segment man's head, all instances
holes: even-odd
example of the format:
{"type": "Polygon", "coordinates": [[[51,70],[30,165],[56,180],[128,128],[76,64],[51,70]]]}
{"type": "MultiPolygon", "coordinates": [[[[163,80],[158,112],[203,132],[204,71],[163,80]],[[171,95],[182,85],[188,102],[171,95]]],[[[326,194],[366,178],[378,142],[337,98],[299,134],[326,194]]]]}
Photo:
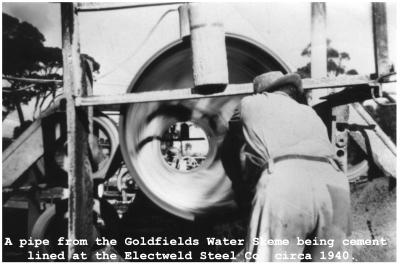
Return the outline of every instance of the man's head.
{"type": "Polygon", "coordinates": [[[281,71],[273,71],[258,76],[253,80],[254,85],[254,89],[256,93],[269,92],[269,93],[278,92],[282,92],[288,95],[295,100],[300,103],[306,104],[306,99],[305,94],[302,88],[302,84],[301,77],[297,74],[292,73],[284,75],[281,71]]]}

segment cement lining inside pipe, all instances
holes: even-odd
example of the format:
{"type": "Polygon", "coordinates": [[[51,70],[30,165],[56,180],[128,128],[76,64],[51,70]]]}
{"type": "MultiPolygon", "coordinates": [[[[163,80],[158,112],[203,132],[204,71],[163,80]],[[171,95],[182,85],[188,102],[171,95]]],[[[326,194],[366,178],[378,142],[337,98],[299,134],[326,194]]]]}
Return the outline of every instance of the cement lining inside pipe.
{"type": "MultiPolygon", "coordinates": [[[[235,208],[231,188],[231,183],[225,172],[219,157],[219,149],[228,127],[228,122],[241,97],[235,97],[208,98],[197,100],[190,100],[144,103],[131,105],[123,107],[121,111],[122,115],[120,126],[120,139],[123,156],[129,170],[137,183],[147,196],[162,208],[178,216],[192,220],[198,215],[208,214],[214,211],[228,211],[235,208]],[[175,170],[166,163],[160,150],[163,133],[174,123],[190,121],[200,126],[208,136],[210,149],[199,170],[185,171],[175,170]]],[[[128,91],[131,92],[185,88],[193,86],[190,43],[188,38],[176,42],[163,49],[148,61],[132,82],[128,91]]],[[[242,83],[251,82],[255,76],[273,70],[279,70],[285,73],[290,70],[279,58],[266,48],[255,42],[243,37],[227,34],[226,41],[230,83],[242,83]]]]}

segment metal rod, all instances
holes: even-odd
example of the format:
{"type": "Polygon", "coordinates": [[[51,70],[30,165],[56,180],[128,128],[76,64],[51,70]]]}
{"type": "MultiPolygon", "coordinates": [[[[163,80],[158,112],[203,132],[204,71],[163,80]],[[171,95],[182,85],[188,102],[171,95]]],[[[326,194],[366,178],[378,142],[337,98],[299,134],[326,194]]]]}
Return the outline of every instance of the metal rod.
{"type": "MultiPolygon", "coordinates": [[[[77,97],[75,101],[76,106],[83,106],[106,105],[120,104],[139,103],[158,101],[163,101],[184,100],[206,98],[227,96],[246,95],[254,93],[253,83],[246,83],[244,84],[233,84],[227,85],[224,91],[222,92],[210,94],[202,94],[194,93],[194,88],[188,88],[169,90],[152,91],[132,93],[105,95],[96,95],[88,97],[77,97]]],[[[353,76],[347,76],[332,78],[308,79],[303,79],[303,90],[319,89],[350,86],[376,84],[370,81],[369,77],[358,75],[353,76]]]]}

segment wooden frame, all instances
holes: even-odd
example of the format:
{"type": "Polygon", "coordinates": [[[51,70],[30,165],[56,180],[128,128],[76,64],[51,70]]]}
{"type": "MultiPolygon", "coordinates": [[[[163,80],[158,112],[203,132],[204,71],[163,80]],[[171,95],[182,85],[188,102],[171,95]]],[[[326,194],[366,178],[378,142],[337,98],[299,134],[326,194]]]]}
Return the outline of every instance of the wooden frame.
{"type": "MultiPolygon", "coordinates": [[[[87,82],[82,69],[82,63],[80,58],[78,28],[78,12],[121,9],[119,8],[102,8],[98,7],[90,8],[78,7],[77,3],[63,3],[61,4],[63,49],[63,59],[64,73],[63,77],[64,91],[67,103],[68,149],[70,161],[68,173],[69,177],[69,214],[68,235],[69,239],[93,239],[92,209],[93,205],[91,170],[89,158],[89,147],[88,138],[90,118],[84,106],[106,105],[171,100],[196,99],[202,98],[252,94],[254,91],[252,83],[242,84],[230,84],[226,86],[224,91],[211,94],[202,94],[195,91],[191,88],[163,91],[155,91],[116,95],[94,96],[87,96],[87,82]]],[[[373,4],[374,23],[374,38],[377,67],[377,72],[381,74],[385,71],[381,70],[386,68],[387,60],[379,57],[387,55],[387,35],[385,39],[386,20],[381,18],[384,11],[384,3],[373,4]],[[376,38],[383,39],[377,43],[376,38]]],[[[361,85],[368,85],[377,86],[375,82],[366,77],[360,76],[348,76],[337,78],[303,79],[304,90],[321,89],[361,85]]],[[[77,260],[72,258],[74,254],[85,253],[90,256],[91,244],[87,246],[69,246],[69,260],[77,260]]],[[[343,118],[337,120],[343,123],[343,118]]],[[[183,29],[181,34],[185,34],[183,29]]]]}

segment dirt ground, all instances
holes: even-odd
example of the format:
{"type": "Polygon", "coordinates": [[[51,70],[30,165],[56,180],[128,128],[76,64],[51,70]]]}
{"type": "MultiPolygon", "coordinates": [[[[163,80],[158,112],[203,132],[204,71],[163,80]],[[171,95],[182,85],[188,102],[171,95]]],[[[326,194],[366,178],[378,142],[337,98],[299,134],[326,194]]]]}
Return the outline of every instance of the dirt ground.
{"type": "Polygon", "coordinates": [[[353,226],[352,239],[379,239],[384,238],[389,244],[385,246],[353,246],[353,255],[354,261],[364,261],[373,262],[377,261],[386,262],[392,262],[396,261],[396,188],[389,191],[389,183],[388,178],[381,177],[369,182],[352,187],[351,197],[353,213],[353,226]]]}

